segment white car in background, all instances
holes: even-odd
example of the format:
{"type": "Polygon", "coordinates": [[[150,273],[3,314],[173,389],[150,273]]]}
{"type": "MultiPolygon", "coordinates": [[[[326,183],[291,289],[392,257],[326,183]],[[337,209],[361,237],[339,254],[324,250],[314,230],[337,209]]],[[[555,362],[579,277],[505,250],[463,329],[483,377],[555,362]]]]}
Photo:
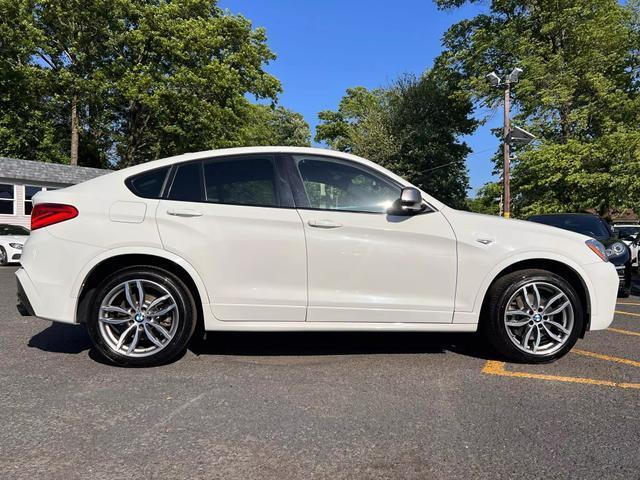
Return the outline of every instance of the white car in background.
{"type": "Polygon", "coordinates": [[[9,224],[0,224],[0,266],[9,264],[10,263],[19,263],[24,245],[29,235],[29,230],[23,227],[9,224]]]}
{"type": "Polygon", "coordinates": [[[586,331],[604,329],[612,322],[619,279],[600,242],[587,236],[535,223],[474,214],[452,209],[381,166],[353,155],[321,149],[286,147],[254,147],[187,154],[127,168],[62,190],[40,192],[33,198],[32,231],[17,274],[20,312],[59,322],[85,324],[98,353],[119,365],[146,366],[169,362],[184,352],[194,331],[340,331],[483,332],[486,340],[508,359],[524,362],[549,362],[567,353],[586,331]]]}
{"type": "Polygon", "coordinates": [[[615,233],[621,241],[622,241],[630,248],[632,267],[639,267],[638,254],[640,249],[638,243],[638,235],[640,232],[640,225],[636,224],[614,224],[612,227],[615,233]]]}

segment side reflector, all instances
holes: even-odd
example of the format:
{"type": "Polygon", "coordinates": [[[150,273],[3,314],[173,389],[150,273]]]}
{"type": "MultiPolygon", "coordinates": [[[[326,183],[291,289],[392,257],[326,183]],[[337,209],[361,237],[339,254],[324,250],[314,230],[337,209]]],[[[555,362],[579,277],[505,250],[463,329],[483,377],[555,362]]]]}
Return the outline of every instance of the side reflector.
{"type": "Polygon", "coordinates": [[[48,203],[43,203],[34,205],[31,216],[31,231],[44,227],[65,221],[74,218],[78,216],[78,211],[74,206],[62,204],[48,203]]]}

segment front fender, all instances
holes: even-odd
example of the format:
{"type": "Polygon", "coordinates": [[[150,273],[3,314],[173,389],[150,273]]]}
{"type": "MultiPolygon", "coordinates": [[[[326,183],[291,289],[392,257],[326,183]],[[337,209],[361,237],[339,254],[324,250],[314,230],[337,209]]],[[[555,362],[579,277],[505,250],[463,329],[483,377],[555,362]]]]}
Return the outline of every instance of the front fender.
{"type": "Polygon", "coordinates": [[[519,263],[527,262],[534,265],[536,261],[551,261],[559,263],[571,269],[579,276],[586,290],[591,310],[598,311],[597,299],[594,294],[595,289],[593,280],[588,273],[586,267],[570,257],[552,251],[540,250],[525,250],[527,251],[516,252],[506,256],[483,272],[465,272],[464,266],[460,265],[459,278],[457,290],[454,323],[478,323],[484,299],[492,283],[506,270],[519,263]]]}

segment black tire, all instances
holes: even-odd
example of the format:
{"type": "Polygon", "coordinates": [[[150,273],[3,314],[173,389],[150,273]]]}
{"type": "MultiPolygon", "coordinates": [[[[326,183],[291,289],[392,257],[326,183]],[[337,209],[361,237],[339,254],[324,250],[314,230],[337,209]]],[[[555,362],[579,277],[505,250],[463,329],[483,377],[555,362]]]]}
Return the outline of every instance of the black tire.
{"type": "Polygon", "coordinates": [[[549,271],[537,269],[528,269],[507,274],[495,281],[487,294],[483,310],[483,316],[481,320],[480,329],[489,343],[501,355],[510,361],[520,363],[548,363],[556,360],[566,354],[575,344],[584,326],[584,308],[573,286],[561,277],[549,271]],[[516,347],[508,334],[504,319],[504,314],[510,298],[525,285],[531,282],[544,282],[559,288],[567,297],[571,303],[574,315],[573,326],[563,346],[558,350],[548,355],[530,354],[516,347]]]}
{"type": "Polygon", "coordinates": [[[8,258],[5,248],[0,246],[0,266],[4,266],[8,264],[8,258]]]}
{"type": "Polygon", "coordinates": [[[183,281],[170,272],[156,267],[140,266],[132,266],[118,271],[110,275],[98,286],[91,302],[90,313],[86,323],[89,336],[97,352],[107,361],[120,366],[135,367],[146,367],[162,365],[167,363],[184,353],[197,324],[197,310],[193,296],[183,281]],[[147,280],[160,284],[174,297],[178,314],[178,325],[173,337],[164,347],[155,353],[144,357],[132,357],[119,353],[112,348],[103,337],[99,327],[99,312],[102,301],[114,288],[126,281],[136,279],[147,280]]]}

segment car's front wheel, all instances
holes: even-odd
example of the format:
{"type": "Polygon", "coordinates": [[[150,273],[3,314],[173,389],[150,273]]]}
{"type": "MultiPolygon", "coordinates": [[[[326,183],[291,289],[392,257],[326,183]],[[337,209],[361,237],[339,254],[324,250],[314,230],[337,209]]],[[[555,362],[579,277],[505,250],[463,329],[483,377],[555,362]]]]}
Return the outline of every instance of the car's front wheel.
{"type": "Polygon", "coordinates": [[[119,271],[106,278],[97,289],[92,303],[91,314],[87,321],[89,335],[98,352],[110,362],[123,366],[152,366],[167,363],[184,352],[196,325],[197,310],[192,296],[188,288],[178,277],[167,271],[151,267],[131,267],[119,271]]]}
{"type": "Polygon", "coordinates": [[[573,286],[559,276],[549,271],[534,269],[528,269],[507,274],[496,281],[489,291],[481,325],[486,337],[496,350],[510,360],[515,362],[538,363],[550,362],[566,354],[575,344],[582,329],[584,320],[584,308],[573,286]]]}

